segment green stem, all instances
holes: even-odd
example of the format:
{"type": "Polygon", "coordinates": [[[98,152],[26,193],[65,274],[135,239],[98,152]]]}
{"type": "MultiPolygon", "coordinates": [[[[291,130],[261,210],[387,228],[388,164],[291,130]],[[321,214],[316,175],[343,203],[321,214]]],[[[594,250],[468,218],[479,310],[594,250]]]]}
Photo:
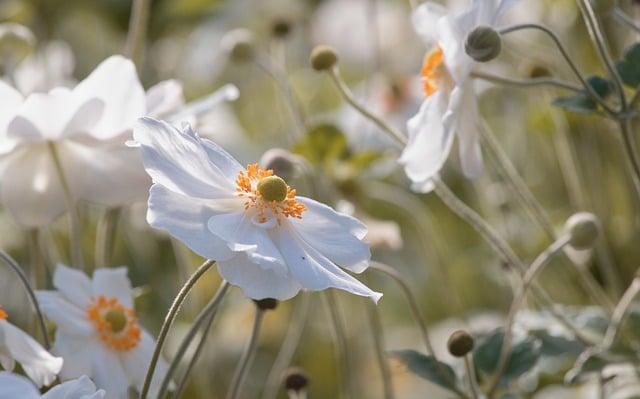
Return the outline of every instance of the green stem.
{"type": "Polygon", "coordinates": [[[118,222],[121,212],[121,208],[112,208],[104,210],[100,217],[96,231],[95,265],[96,268],[108,267],[111,263],[116,231],[118,222]]]}
{"type": "Polygon", "coordinates": [[[620,330],[631,304],[640,291],[640,277],[636,275],[616,306],[605,334],[602,344],[603,347],[607,349],[612,346],[620,330]]]}
{"type": "Polygon", "coordinates": [[[500,378],[504,372],[510,356],[511,346],[513,335],[512,331],[516,315],[523,303],[526,296],[527,291],[533,282],[534,279],[542,269],[552,258],[556,254],[564,248],[569,242],[571,238],[568,234],[559,238],[538,256],[526,271],[522,279],[522,282],[514,296],[507,318],[504,336],[499,359],[496,369],[489,384],[487,392],[487,396],[491,398],[498,385],[500,378]]]}
{"type": "Polygon", "coordinates": [[[636,25],[634,20],[628,16],[625,12],[616,5],[615,7],[614,5],[613,13],[614,17],[633,30],[637,33],[640,33],[640,27],[636,25]]]}
{"type": "Polygon", "coordinates": [[[467,375],[468,383],[470,392],[473,399],[479,399],[478,388],[476,384],[477,383],[477,379],[473,362],[470,354],[464,355],[464,362],[467,375]]]}
{"type": "Polygon", "coordinates": [[[228,393],[226,397],[228,399],[237,399],[240,392],[241,387],[243,383],[250,365],[254,357],[257,346],[260,331],[265,312],[266,311],[256,306],[256,317],[255,317],[250,340],[242,356],[237,369],[236,370],[228,393]]]}
{"type": "Polygon", "coordinates": [[[25,289],[35,311],[38,324],[42,334],[45,349],[49,349],[51,345],[44,317],[39,306],[35,293],[29,283],[27,277],[17,262],[11,257],[3,251],[0,250],[0,257],[17,275],[25,289]]]}
{"type": "Polygon", "coordinates": [[[335,344],[334,348],[341,368],[340,378],[341,382],[340,387],[340,398],[350,398],[354,397],[354,378],[352,374],[351,361],[348,350],[349,346],[347,341],[346,330],[338,312],[337,306],[332,290],[327,290],[323,292],[323,297],[325,301],[326,309],[328,310],[333,330],[333,336],[335,344]]]}
{"type": "Polygon", "coordinates": [[[379,365],[382,381],[384,396],[385,399],[394,399],[394,394],[391,374],[385,353],[384,344],[383,328],[378,311],[378,307],[369,301],[366,301],[365,305],[369,322],[370,323],[376,357],[379,365]]]}
{"type": "Polygon", "coordinates": [[[67,205],[70,223],[70,229],[71,253],[72,265],[76,268],[83,269],[82,245],[79,219],[76,207],[66,175],[63,169],[57,149],[54,142],[49,141],[47,144],[51,156],[62,187],[67,205]]]}
{"type": "Polygon", "coordinates": [[[124,55],[130,59],[139,67],[141,49],[145,40],[149,17],[151,4],[151,0],[133,0],[130,20],[129,23],[129,28],[126,43],[124,55]]]}
{"type": "Polygon", "coordinates": [[[569,90],[575,92],[579,92],[583,90],[582,87],[568,82],[547,78],[517,79],[510,78],[499,76],[484,72],[478,71],[474,71],[469,75],[473,78],[477,78],[491,82],[521,87],[548,86],[556,87],[569,90]]]}
{"type": "Polygon", "coordinates": [[[145,399],[148,393],[153,375],[156,366],[169,330],[179,310],[187,295],[195,284],[204,273],[216,263],[214,260],[206,260],[190,277],[178,293],[173,302],[165,318],[158,336],[153,354],[149,364],[145,378],[139,395],[139,399],[145,399]]]}
{"type": "Polygon", "coordinates": [[[628,165],[631,169],[632,179],[637,196],[640,196],[640,159],[638,156],[636,142],[630,127],[630,119],[622,119],[618,121],[622,135],[624,152],[626,156],[628,165]]]}

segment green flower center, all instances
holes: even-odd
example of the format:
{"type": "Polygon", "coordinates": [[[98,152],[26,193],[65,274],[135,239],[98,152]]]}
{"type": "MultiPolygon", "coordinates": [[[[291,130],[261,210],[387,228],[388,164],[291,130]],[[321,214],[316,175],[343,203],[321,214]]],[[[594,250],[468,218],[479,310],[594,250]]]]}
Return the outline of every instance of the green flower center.
{"type": "Polygon", "coordinates": [[[269,202],[272,201],[282,202],[287,196],[288,191],[288,187],[285,181],[281,178],[277,176],[272,175],[272,176],[263,177],[257,184],[257,190],[265,201],[269,202]]]}
{"type": "Polygon", "coordinates": [[[105,314],[104,319],[106,321],[110,324],[111,330],[115,333],[121,332],[125,328],[127,324],[127,318],[122,310],[115,309],[111,309],[105,314]]]}

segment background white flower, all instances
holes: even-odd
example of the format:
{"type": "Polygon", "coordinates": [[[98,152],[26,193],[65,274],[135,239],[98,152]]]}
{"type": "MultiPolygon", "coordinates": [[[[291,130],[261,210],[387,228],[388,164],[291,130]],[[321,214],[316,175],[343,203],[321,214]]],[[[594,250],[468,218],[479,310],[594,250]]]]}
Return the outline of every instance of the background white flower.
{"type": "Polygon", "coordinates": [[[247,296],[256,299],[268,298],[285,299],[293,297],[300,289],[321,290],[332,287],[378,300],[382,294],[374,292],[337,266],[359,273],[367,268],[370,255],[368,245],[362,241],[367,229],[357,220],[310,199],[295,196],[295,192],[281,179],[259,168],[257,164],[244,168],[231,156],[213,142],[201,138],[188,127],[181,131],[166,123],[149,118],[142,118],[134,130],[134,138],[141,146],[144,165],[154,182],[150,192],[148,220],[153,227],[164,229],[184,242],[199,255],[216,260],[221,274],[228,281],[241,287],[247,296]]]}
{"type": "Polygon", "coordinates": [[[50,389],[45,394],[41,395],[39,391],[30,380],[17,374],[6,372],[0,372],[0,399],[101,399],[105,397],[105,390],[97,390],[94,384],[87,376],[83,376],[77,379],[67,381],[50,389]]]}
{"type": "MultiPolygon", "coordinates": [[[[123,399],[128,398],[128,388],[132,386],[140,389],[155,345],[153,338],[139,326],[133,308],[131,286],[125,267],[95,270],[92,281],[82,272],[58,264],[52,281],[58,291],[37,291],[36,294],[44,314],[57,325],[56,339],[51,352],[62,356],[65,360],[60,376],[64,379],[75,378],[85,374],[92,378],[98,387],[106,389],[106,399],[116,398],[123,399]]],[[[158,377],[163,376],[168,366],[161,360],[156,369],[149,397],[155,397],[160,382],[158,377]]]]}
{"type": "Polygon", "coordinates": [[[12,371],[15,365],[15,361],[18,361],[27,375],[33,380],[38,387],[51,384],[63,366],[63,358],[53,356],[28,334],[6,320],[7,315],[0,306],[0,364],[5,370],[12,371]]]}

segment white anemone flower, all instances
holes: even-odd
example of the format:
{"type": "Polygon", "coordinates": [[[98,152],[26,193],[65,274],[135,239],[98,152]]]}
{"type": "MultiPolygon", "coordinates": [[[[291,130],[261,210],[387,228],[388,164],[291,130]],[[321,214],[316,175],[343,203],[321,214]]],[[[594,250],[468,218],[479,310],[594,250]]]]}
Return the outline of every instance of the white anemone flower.
{"type": "Polygon", "coordinates": [[[482,173],[483,165],[477,130],[479,114],[473,84],[470,75],[476,62],[465,53],[464,44],[466,35],[479,25],[494,26],[499,16],[515,0],[503,0],[498,4],[493,0],[474,0],[470,9],[461,15],[454,17],[441,5],[429,2],[422,4],[413,11],[412,20],[417,32],[432,49],[424,58],[421,74],[424,92],[426,97],[417,114],[407,122],[408,142],[399,160],[413,184],[413,189],[420,192],[427,192],[433,189],[432,179],[437,175],[448,157],[454,140],[454,135],[458,136],[458,145],[462,169],[465,176],[469,178],[477,177],[482,173]]]}
{"type": "Polygon", "coordinates": [[[244,168],[234,158],[213,142],[201,138],[187,125],[182,132],[168,123],[143,117],[134,129],[134,140],[140,145],[144,164],[154,183],[150,191],[147,219],[151,226],[166,230],[203,257],[216,260],[221,275],[229,282],[242,288],[246,296],[254,299],[273,298],[283,300],[295,296],[301,289],[322,290],[332,287],[378,300],[381,296],[344,271],[341,267],[356,273],[364,271],[368,266],[370,255],[369,247],[362,239],[366,233],[366,227],[354,218],[338,213],[329,207],[307,198],[300,197],[280,178],[254,164],[244,168]]]}
{"type": "Polygon", "coordinates": [[[7,314],[0,306],[0,364],[6,371],[13,371],[16,361],[20,363],[24,371],[34,382],[38,387],[51,384],[63,366],[63,358],[53,356],[28,334],[7,321],[7,314]]]}
{"type": "Polygon", "coordinates": [[[83,376],[77,379],[67,381],[48,390],[45,394],[41,395],[40,391],[36,388],[30,380],[20,375],[7,372],[0,372],[0,399],[98,399],[103,399],[105,396],[105,391],[101,389],[97,390],[93,382],[87,376],[83,376]]]}
{"type": "MultiPolygon", "coordinates": [[[[91,281],[83,272],[58,264],[53,277],[53,284],[57,291],[36,291],[38,301],[46,317],[57,324],[56,337],[51,352],[64,357],[64,365],[60,373],[62,380],[76,378],[86,374],[101,388],[105,389],[107,399],[127,399],[129,387],[141,388],[155,345],[153,337],[139,326],[133,307],[131,287],[125,267],[95,270],[91,281]]],[[[150,392],[150,397],[156,397],[160,381],[159,377],[164,375],[168,367],[164,361],[160,361],[156,369],[150,392]]]]}

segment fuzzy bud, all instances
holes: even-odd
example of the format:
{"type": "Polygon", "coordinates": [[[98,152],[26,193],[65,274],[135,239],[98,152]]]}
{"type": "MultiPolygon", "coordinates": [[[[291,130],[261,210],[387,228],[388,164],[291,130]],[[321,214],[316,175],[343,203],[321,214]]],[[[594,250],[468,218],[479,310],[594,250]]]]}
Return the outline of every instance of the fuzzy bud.
{"type": "Polygon", "coordinates": [[[497,57],[501,50],[501,39],[499,33],[491,27],[487,26],[478,26],[467,35],[465,42],[465,51],[473,60],[480,62],[487,62],[497,57]]]}
{"type": "Polygon", "coordinates": [[[309,378],[307,374],[303,369],[299,368],[291,368],[286,370],[284,375],[283,384],[287,391],[301,392],[305,390],[309,383],[309,378]]]}
{"type": "Polygon", "coordinates": [[[257,307],[263,311],[268,310],[274,310],[277,306],[278,302],[276,299],[270,298],[264,298],[266,299],[254,300],[256,299],[253,300],[257,307]]]}
{"type": "Polygon", "coordinates": [[[274,37],[280,38],[284,38],[288,36],[292,29],[292,25],[289,20],[282,18],[275,20],[272,25],[272,33],[274,37]]]}
{"type": "Polygon", "coordinates": [[[467,332],[463,330],[457,330],[451,334],[447,343],[448,349],[451,354],[456,357],[463,357],[473,350],[474,344],[474,340],[472,336],[467,332]]]}
{"type": "Polygon", "coordinates": [[[327,45],[319,45],[314,48],[311,53],[310,58],[310,62],[312,67],[317,71],[329,70],[336,64],[338,59],[336,51],[331,47],[327,45]]]}
{"type": "Polygon", "coordinates": [[[36,44],[36,39],[32,32],[25,26],[15,23],[0,23],[0,64],[4,60],[8,60],[15,64],[25,59],[33,50],[36,44]]]}
{"type": "Polygon", "coordinates": [[[231,31],[225,34],[221,41],[222,48],[226,50],[232,60],[236,62],[245,62],[251,60],[254,55],[254,41],[253,36],[249,30],[239,28],[231,31]]]}
{"type": "Polygon", "coordinates": [[[569,243],[574,249],[583,250],[592,248],[600,233],[600,224],[596,216],[591,213],[585,212],[579,212],[570,217],[565,224],[565,229],[571,237],[569,243]]]}

